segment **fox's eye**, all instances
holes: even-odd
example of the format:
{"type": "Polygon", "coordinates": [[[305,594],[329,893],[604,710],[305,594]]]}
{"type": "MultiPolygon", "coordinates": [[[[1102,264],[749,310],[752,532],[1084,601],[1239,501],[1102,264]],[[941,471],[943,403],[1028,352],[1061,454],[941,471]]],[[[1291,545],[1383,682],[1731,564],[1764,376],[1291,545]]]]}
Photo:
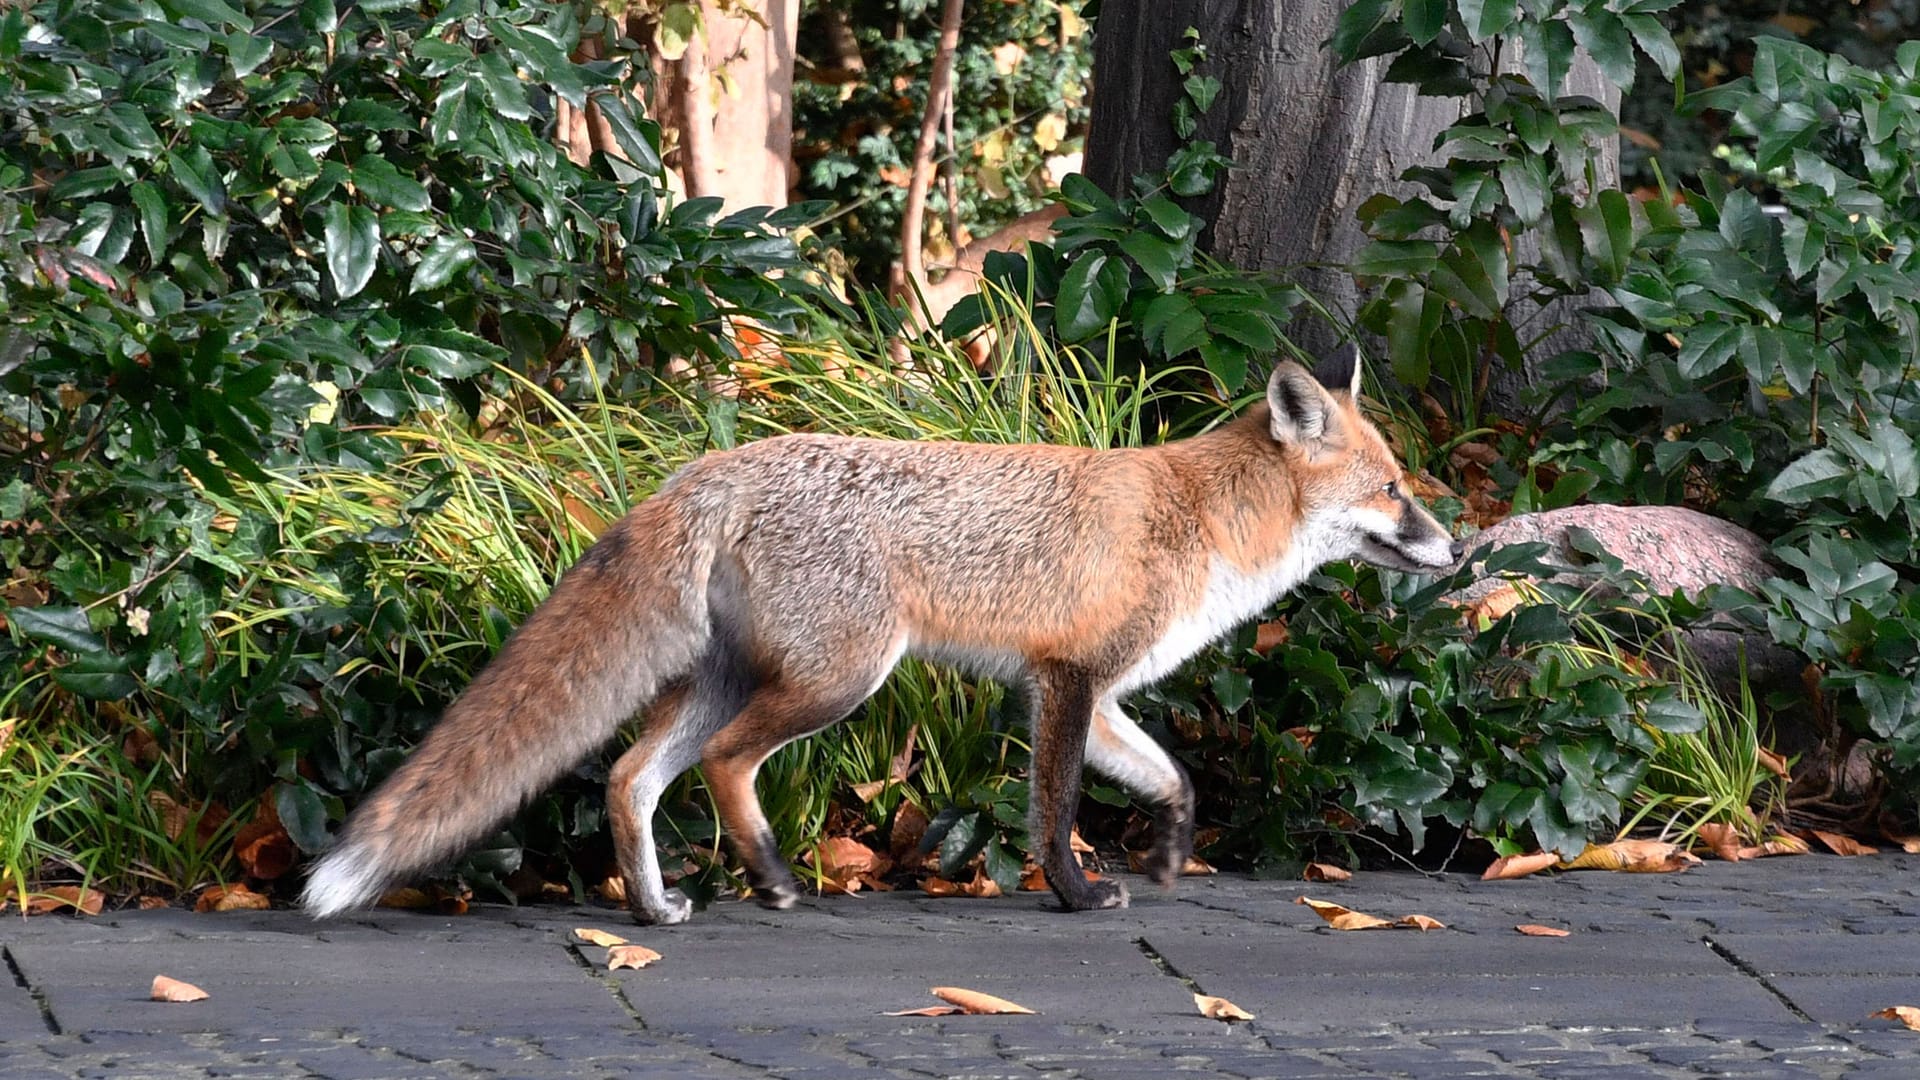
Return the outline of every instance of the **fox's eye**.
{"type": "Polygon", "coordinates": [[[1381,490],[1390,497],[1398,498],[1398,486],[1397,481],[1390,481],[1385,484],[1381,490]]]}

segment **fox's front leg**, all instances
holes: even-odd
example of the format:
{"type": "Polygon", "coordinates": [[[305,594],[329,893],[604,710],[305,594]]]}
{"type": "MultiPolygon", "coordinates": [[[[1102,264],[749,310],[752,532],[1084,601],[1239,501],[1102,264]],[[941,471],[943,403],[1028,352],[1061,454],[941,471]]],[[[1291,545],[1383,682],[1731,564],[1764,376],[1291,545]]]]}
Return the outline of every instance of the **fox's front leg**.
{"type": "Polygon", "coordinates": [[[1048,883],[1067,910],[1081,910],[1125,907],[1129,900],[1126,888],[1115,880],[1089,881],[1072,854],[1071,837],[1081,786],[1082,765],[1099,689],[1091,673],[1067,664],[1041,664],[1033,672],[1033,688],[1038,698],[1032,733],[1033,748],[1029,814],[1029,832],[1048,883]]]}

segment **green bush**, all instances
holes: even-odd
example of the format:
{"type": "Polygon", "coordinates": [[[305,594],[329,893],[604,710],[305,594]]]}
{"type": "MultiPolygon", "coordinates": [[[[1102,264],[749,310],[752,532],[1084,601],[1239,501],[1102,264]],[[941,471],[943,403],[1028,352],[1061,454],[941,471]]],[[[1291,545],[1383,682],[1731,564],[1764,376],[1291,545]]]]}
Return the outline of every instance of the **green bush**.
{"type": "Polygon", "coordinates": [[[370,588],[360,554],[395,537],[377,526],[352,537],[301,581],[266,583],[253,559],[288,542],[276,514],[224,511],[239,486],[272,485],[308,466],[377,472],[395,467],[406,449],[368,427],[421,411],[474,410],[523,381],[570,399],[644,391],[670,357],[712,368],[736,355],[725,326],[736,315],[772,330],[796,328],[812,291],[798,274],[798,252],[778,231],[816,208],[720,215],[717,200],[666,203],[654,127],[627,104],[643,68],[626,56],[582,65],[568,59],[582,33],[612,35],[603,17],[577,6],[482,0],[426,10],[404,5],[169,0],[166,4],[47,2],[0,11],[0,456],[0,561],[10,567],[0,681],[32,687],[9,700],[27,738],[112,702],[180,765],[174,795],[243,805],[275,782],[280,815],[304,848],[322,845],[329,807],[307,762],[323,744],[345,761],[394,753],[442,703],[404,682],[347,679],[338,666],[361,639],[405,634],[404,610],[370,588]],[[548,141],[556,101],[599,103],[627,158],[574,165],[548,141]],[[235,624],[233,609],[262,590],[276,598],[257,622],[235,624]]]}

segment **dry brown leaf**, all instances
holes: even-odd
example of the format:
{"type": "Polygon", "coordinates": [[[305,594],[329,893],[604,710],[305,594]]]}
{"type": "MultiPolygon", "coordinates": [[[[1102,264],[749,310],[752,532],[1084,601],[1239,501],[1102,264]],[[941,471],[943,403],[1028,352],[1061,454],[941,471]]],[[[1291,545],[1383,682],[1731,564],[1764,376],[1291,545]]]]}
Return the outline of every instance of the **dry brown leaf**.
{"type": "Polygon", "coordinates": [[[1291,737],[1304,749],[1310,749],[1316,737],[1317,733],[1309,727],[1303,726],[1297,726],[1286,730],[1282,733],[1291,737]]]}
{"type": "Polygon", "coordinates": [[[863,877],[872,877],[885,872],[891,867],[891,861],[849,836],[837,836],[821,841],[810,855],[809,861],[819,870],[821,892],[830,894],[855,892],[863,885],[863,877]]]}
{"type": "Polygon", "coordinates": [[[1783,780],[1791,780],[1789,767],[1785,757],[1767,748],[1758,748],[1758,761],[1761,766],[1783,780]]]}
{"type": "Polygon", "coordinates": [[[1906,854],[1920,854],[1920,836],[1889,831],[1883,828],[1883,836],[1891,842],[1901,847],[1906,854]]]}
{"type": "Polygon", "coordinates": [[[963,1010],[955,1006],[949,1005],[939,1005],[920,1008],[885,1012],[881,1015],[899,1017],[935,1017],[957,1015],[963,1014],[963,1010]]]}
{"type": "Polygon", "coordinates": [[[602,899],[612,903],[625,906],[626,898],[624,880],[617,875],[609,875],[595,888],[602,899]]]}
{"type": "Polygon", "coordinates": [[[1577,857],[1563,864],[1566,869],[1589,869],[1620,872],[1659,873],[1682,871],[1703,861],[1669,842],[1653,840],[1625,839],[1597,845],[1591,844],[1577,857]]]}
{"type": "Polygon", "coordinates": [[[1879,1010],[1870,1014],[1870,1018],[1885,1019],[1898,1021],[1911,1030],[1920,1031],[1920,1007],[1905,1005],[1899,1005],[1879,1010]]]}
{"type": "Polygon", "coordinates": [[[1288,624],[1283,620],[1258,623],[1253,650],[1257,653],[1265,655],[1289,640],[1290,632],[1288,624]]]}
{"type": "Polygon", "coordinates": [[[55,886],[30,893],[23,912],[28,915],[44,914],[65,909],[89,916],[97,916],[102,912],[106,898],[104,894],[94,889],[77,886],[55,886]]]}
{"type": "Polygon", "coordinates": [[[1743,850],[1746,846],[1738,830],[1732,825],[1721,823],[1702,824],[1697,831],[1698,837],[1715,855],[1729,862],[1739,861],[1745,857],[1743,850]]]}
{"type": "Polygon", "coordinates": [[[930,821],[924,810],[915,803],[906,800],[896,809],[889,837],[889,852],[896,863],[907,864],[916,854],[930,821]]]}
{"type": "Polygon", "coordinates": [[[903,784],[910,778],[913,771],[913,760],[917,738],[917,723],[911,725],[903,741],[901,749],[891,759],[889,769],[889,779],[903,784]]]}
{"type": "Polygon", "coordinates": [[[1515,927],[1516,931],[1524,935],[1539,937],[1567,937],[1572,933],[1568,930],[1555,928],[1537,924],[1522,924],[1515,927]]]}
{"type": "Polygon", "coordinates": [[[609,971],[624,969],[638,969],[643,968],[661,959],[663,955],[645,946],[624,943],[611,946],[608,950],[607,967],[609,971]]]}
{"type": "Polygon", "coordinates": [[[220,912],[243,910],[268,910],[271,906],[270,898],[248,888],[243,883],[223,886],[218,885],[207,887],[196,900],[194,910],[199,913],[220,912]]]}
{"type": "Polygon", "coordinates": [[[154,910],[171,907],[170,901],[163,897],[151,895],[143,895],[137,898],[136,904],[139,910],[154,910]]]}
{"type": "Polygon", "coordinates": [[[1077,854],[1086,854],[1094,852],[1094,847],[1083,839],[1075,826],[1070,835],[1070,849],[1077,854]]]}
{"type": "Polygon", "coordinates": [[[210,996],[206,991],[192,984],[170,978],[164,975],[156,975],[151,986],[150,999],[159,1002],[184,1003],[205,1000],[210,996]]]}
{"type": "Polygon", "coordinates": [[[577,928],[572,932],[578,940],[584,943],[600,947],[610,947],[627,944],[628,939],[612,933],[594,928],[577,928]]]}
{"type": "Polygon", "coordinates": [[[0,751],[4,751],[7,746],[11,741],[18,722],[17,718],[0,721],[0,751]]]}
{"type": "Polygon", "coordinates": [[[1429,916],[1421,914],[1410,914],[1395,920],[1394,925],[1409,927],[1423,931],[1428,931],[1447,928],[1445,924],[1429,916]]]}
{"type": "Polygon", "coordinates": [[[253,820],[236,834],[233,843],[235,857],[249,876],[263,880],[273,880],[287,873],[293,866],[297,855],[296,848],[278,816],[276,802],[271,789],[256,804],[253,820]]]}
{"type": "Polygon", "coordinates": [[[1527,876],[1555,866],[1559,863],[1558,855],[1550,852],[1535,852],[1527,854],[1502,857],[1496,860],[1483,872],[1482,880],[1507,880],[1527,876]]]}
{"type": "Polygon", "coordinates": [[[870,803],[893,782],[889,778],[853,784],[850,789],[863,803],[870,803]]]}
{"type": "Polygon", "coordinates": [[[147,792],[147,800],[150,806],[159,813],[163,830],[171,840],[179,841],[191,822],[191,815],[188,809],[164,791],[156,789],[147,792]]]}
{"type": "Polygon", "coordinates": [[[1037,1015],[1034,1011],[1005,999],[981,992],[957,987],[934,987],[931,991],[933,995],[958,1007],[965,1013],[971,1015],[1002,1015],[1006,1014],[1037,1015]]]}
{"type": "Polygon", "coordinates": [[[404,887],[391,890],[381,896],[374,906],[405,910],[425,910],[433,907],[435,902],[433,897],[422,888],[404,887]]]}
{"type": "MultiPolygon", "coordinates": [[[[976,872],[972,880],[961,887],[961,892],[965,895],[976,898],[996,898],[1003,895],[1001,888],[993,878],[987,874],[983,864],[976,867],[976,872]]],[[[1097,880],[1096,875],[1088,874],[1090,880],[1097,880]]]]}
{"type": "Polygon", "coordinates": [[[1043,868],[1035,864],[1029,864],[1025,870],[1020,886],[1021,891],[1035,892],[1040,891],[1046,891],[1050,888],[1043,868]]]}
{"type": "Polygon", "coordinates": [[[920,881],[920,887],[929,897],[950,897],[962,894],[962,886],[935,875],[920,881]]]}
{"type": "Polygon", "coordinates": [[[1350,871],[1334,865],[1316,862],[1311,862],[1306,865],[1303,875],[1303,879],[1310,882],[1339,882],[1349,880],[1352,876],[1350,871]]]}
{"type": "Polygon", "coordinates": [[[1806,832],[1818,840],[1834,853],[1843,856],[1856,856],[1878,854],[1878,848],[1864,844],[1844,834],[1809,828],[1806,832]]]}
{"type": "Polygon", "coordinates": [[[1308,906],[1336,930],[1347,931],[1389,927],[1394,925],[1392,921],[1352,911],[1340,905],[1302,896],[1296,899],[1296,904],[1303,904],[1308,906]]]}
{"type": "Polygon", "coordinates": [[[1201,1014],[1206,1018],[1228,1022],[1237,1021],[1251,1021],[1256,1017],[1225,998],[1194,993],[1194,1000],[1201,1014]]]}

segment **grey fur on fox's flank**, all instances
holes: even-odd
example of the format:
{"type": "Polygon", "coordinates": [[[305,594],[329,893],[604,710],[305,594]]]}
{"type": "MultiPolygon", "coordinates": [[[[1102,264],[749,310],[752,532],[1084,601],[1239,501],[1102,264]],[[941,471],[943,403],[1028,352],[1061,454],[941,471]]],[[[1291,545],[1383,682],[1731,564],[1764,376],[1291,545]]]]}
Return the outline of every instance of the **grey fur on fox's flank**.
{"type": "Polygon", "coordinates": [[[1289,361],[1275,368],[1264,403],[1211,433],[1161,446],[1123,450],[881,441],[807,434],[773,438],[694,460],[599,538],[456,701],[414,754],[350,817],[337,846],[317,863],[302,900],[319,917],[373,901],[391,882],[453,859],[645,709],[637,740],[611,770],[609,807],[629,903],[641,921],[682,922],[692,910],[684,894],[663,888],[650,823],[660,793],[680,772],[702,762],[722,821],[763,904],[785,908],[800,895],[753,793],[755,770],[779,746],[832,725],[858,707],[907,653],[956,662],[1022,685],[1033,708],[1030,826],[1048,882],[1068,910],[1125,906],[1128,892],[1117,880],[1087,880],[1068,846],[1083,762],[1159,808],[1149,877],[1170,886],[1192,849],[1193,789],[1180,766],[1121,712],[1123,696],[1158,679],[1332,560],[1361,559],[1400,570],[1440,570],[1458,561],[1460,545],[1406,492],[1403,469],[1358,406],[1359,358],[1350,349],[1321,365],[1319,378],[1289,361]]]}

